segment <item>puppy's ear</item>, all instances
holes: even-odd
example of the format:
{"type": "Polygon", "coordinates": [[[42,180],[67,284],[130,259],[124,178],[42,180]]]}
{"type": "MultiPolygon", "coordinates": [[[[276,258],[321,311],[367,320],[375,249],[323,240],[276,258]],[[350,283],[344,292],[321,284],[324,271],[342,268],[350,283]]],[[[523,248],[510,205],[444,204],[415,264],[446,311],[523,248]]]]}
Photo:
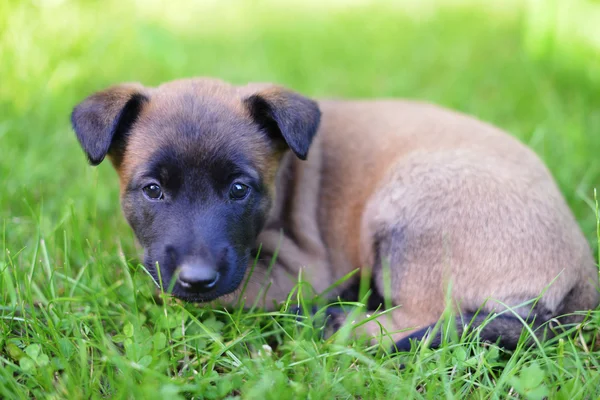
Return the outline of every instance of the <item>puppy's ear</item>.
{"type": "Polygon", "coordinates": [[[257,92],[244,99],[253,119],[266,132],[276,145],[287,145],[299,159],[306,160],[310,146],[319,126],[321,113],[316,102],[289,90],[278,87],[271,87],[257,92]]]}
{"type": "Polygon", "coordinates": [[[145,88],[139,84],[133,83],[114,86],[91,95],[75,107],[71,115],[71,122],[80,144],[86,154],[91,165],[99,165],[108,153],[114,160],[118,164],[123,152],[127,133],[135,122],[143,106],[148,100],[145,88]]]}

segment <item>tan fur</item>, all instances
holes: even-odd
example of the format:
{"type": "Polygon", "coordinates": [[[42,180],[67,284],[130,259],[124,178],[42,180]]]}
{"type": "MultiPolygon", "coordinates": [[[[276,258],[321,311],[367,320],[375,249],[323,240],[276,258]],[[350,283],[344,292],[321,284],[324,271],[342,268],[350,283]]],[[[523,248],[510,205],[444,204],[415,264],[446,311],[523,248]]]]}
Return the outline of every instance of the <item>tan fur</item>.
{"type": "MultiPolygon", "coordinates": [[[[292,192],[294,197],[290,216],[280,215],[281,202],[274,208],[271,223],[289,217],[296,242],[281,237],[278,229],[265,230],[259,238],[268,255],[280,244],[279,258],[287,265],[287,270],[275,267],[270,280],[274,294],[264,305],[270,305],[272,300],[282,301],[296,283],[287,274],[291,266],[294,274],[304,267],[305,277],[320,291],[356,268],[371,268],[374,263],[374,237],[393,227],[403,232],[402,237],[391,236],[390,283],[393,304],[402,306],[391,313],[391,319],[366,324],[365,331],[378,336],[384,323],[397,341],[417,328],[436,322],[444,310],[447,287],[452,287],[452,299],[459,309],[498,311],[503,309],[496,301],[515,307],[544,293],[540,303],[554,315],[595,307],[598,303],[597,271],[588,245],[548,171],[536,155],[516,140],[496,128],[469,117],[428,104],[398,101],[326,101],[319,103],[323,114],[320,130],[306,162],[287,155],[279,173],[283,176],[294,171],[277,190],[277,200],[292,192]],[[576,287],[579,308],[565,308],[563,302],[568,293],[576,287]]],[[[250,301],[263,281],[251,279],[247,294],[250,301]]],[[[385,284],[380,266],[375,266],[378,287],[383,293],[385,284]]]]}
{"type": "MultiPolygon", "coordinates": [[[[366,333],[377,336],[383,323],[397,341],[415,329],[436,322],[445,308],[448,288],[455,310],[500,311],[504,304],[514,307],[543,294],[539,304],[553,316],[595,307],[598,303],[598,276],[590,248],[546,167],[530,149],[500,130],[470,117],[428,104],[405,101],[320,101],[321,124],[306,161],[299,160],[290,152],[269,156],[252,142],[247,142],[248,154],[260,163],[261,172],[271,184],[275,199],[266,227],[259,237],[263,255],[244,293],[246,305],[256,302],[268,308],[286,299],[300,273],[318,291],[323,291],[340,278],[359,267],[371,269],[380,294],[390,289],[392,304],[401,308],[365,326],[366,333]],[[267,275],[267,267],[274,253],[279,254],[271,275],[267,275]]],[[[122,161],[117,164],[123,189],[137,168],[162,144],[176,139],[160,129],[160,121],[178,120],[187,110],[179,95],[183,90],[208,100],[218,119],[232,114],[250,118],[241,100],[259,91],[263,97],[277,100],[281,90],[264,83],[235,87],[217,80],[201,79],[172,82],[148,91],[162,95],[144,107],[122,161]]],[[[241,289],[219,300],[223,303],[237,303],[241,289]]]]}

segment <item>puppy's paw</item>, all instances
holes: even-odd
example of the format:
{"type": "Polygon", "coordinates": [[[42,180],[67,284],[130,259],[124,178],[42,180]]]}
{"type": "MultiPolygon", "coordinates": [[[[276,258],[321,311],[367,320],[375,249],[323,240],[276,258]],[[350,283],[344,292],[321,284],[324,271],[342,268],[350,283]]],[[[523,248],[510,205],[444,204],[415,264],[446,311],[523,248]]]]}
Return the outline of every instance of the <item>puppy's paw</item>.
{"type": "Polygon", "coordinates": [[[317,313],[318,309],[316,306],[313,306],[305,308],[300,306],[292,306],[287,309],[286,313],[296,316],[296,322],[306,322],[309,318],[313,318],[316,313],[317,313]]]}
{"type": "Polygon", "coordinates": [[[313,327],[320,330],[322,338],[328,338],[339,329],[346,320],[347,314],[340,306],[329,306],[320,308],[315,306],[313,306],[305,310],[301,307],[295,306],[289,308],[288,312],[297,316],[297,321],[302,322],[311,323],[313,327]]]}

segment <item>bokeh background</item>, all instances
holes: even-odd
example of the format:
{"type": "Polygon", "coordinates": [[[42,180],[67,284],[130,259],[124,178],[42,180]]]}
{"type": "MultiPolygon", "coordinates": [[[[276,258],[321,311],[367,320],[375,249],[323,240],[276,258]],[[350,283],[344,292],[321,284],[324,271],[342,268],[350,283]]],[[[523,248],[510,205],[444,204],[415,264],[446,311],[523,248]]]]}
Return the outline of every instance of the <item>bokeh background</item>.
{"type": "MultiPolygon", "coordinates": [[[[434,102],[478,117],[502,127],[532,147],[546,161],[595,251],[599,248],[593,188],[600,188],[600,2],[591,0],[403,1],[330,0],[326,1],[226,0],[215,1],[153,0],[1,0],[0,5],[0,252],[0,308],[2,315],[14,315],[14,309],[60,300],[67,310],[80,310],[94,292],[116,303],[131,301],[130,285],[114,286],[130,279],[127,262],[137,263],[133,236],[119,212],[117,179],[108,162],[97,168],[89,167],[70,127],[69,116],[73,106],[92,92],[123,81],[138,81],[150,86],[175,78],[208,75],[241,84],[251,81],[273,81],[314,97],[363,98],[390,97],[412,98],[434,102]],[[88,291],[72,286],[74,281],[86,283],[88,291]],[[80,296],[76,305],[67,305],[69,296],[80,296]]],[[[35,329],[16,322],[3,326],[1,319],[0,357],[6,339],[21,334],[24,348],[35,329]]],[[[104,318],[118,328],[127,314],[104,318]]],[[[150,293],[153,287],[149,283],[140,290],[150,293]]]]}
{"type": "Polygon", "coordinates": [[[128,232],[122,226],[116,202],[117,185],[108,163],[97,170],[87,167],[69,125],[70,110],[84,96],[115,83],[134,80],[151,86],[180,77],[209,75],[235,82],[274,81],[315,97],[404,97],[431,101],[471,114],[502,127],[530,145],[547,162],[592,243],[595,235],[595,217],[591,207],[594,187],[600,180],[600,5],[589,0],[505,1],[407,1],[371,2],[362,0],[334,1],[139,1],[5,0],[0,3],[0,217],[6,227],[6,242],[15,251],[29,244],[39,222],[43,235],[52,235],[75,213],[87,221],[77,231],[88,238],[112,241],[128,232]]]}

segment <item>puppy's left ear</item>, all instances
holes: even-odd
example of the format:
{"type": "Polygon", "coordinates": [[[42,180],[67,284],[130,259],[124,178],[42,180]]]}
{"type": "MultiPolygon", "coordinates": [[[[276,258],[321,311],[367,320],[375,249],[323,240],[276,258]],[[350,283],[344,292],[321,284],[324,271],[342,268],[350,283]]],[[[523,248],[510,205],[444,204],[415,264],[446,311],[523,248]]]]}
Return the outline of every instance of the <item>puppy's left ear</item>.
{"type": "Polygon", "coordinates": [[[269,136],[276,146],[281,145],[289,147],[299,159],[306,160],[310,146],[319,126],[321,113],[316,102],[292,91],[279,87],[271,87],[257,92],[247,97],[244,101],[253,119],[269,136]]]}

